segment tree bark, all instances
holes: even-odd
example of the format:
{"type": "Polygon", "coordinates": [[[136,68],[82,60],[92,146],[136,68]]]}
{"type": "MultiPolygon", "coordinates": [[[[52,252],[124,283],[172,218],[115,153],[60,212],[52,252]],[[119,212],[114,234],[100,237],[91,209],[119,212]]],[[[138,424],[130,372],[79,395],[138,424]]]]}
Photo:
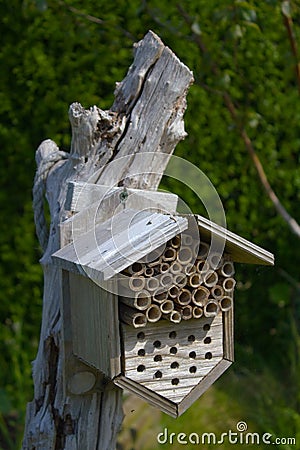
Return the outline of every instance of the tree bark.
{"type": "MultiPolygon", "coordinates": [[[[70,106],[69,115],[72,128],[72,139],[70,153],[66,155],[61,152],[53,141],[44,141],[37,150],[36,157],[38,168],[34,192],[34,197],[42,198],[41,187],[44,182],[51,218],[48,242],[41,260],[44,272],[44,289],[42,322],[40,340],[37,356],[33,364],[34,400],[27,405],[26,424],[22,450],[111,450],[115,448],[117,436],[122,420],[122,390],[109,383],[103,383],[99,374],[98,389],[81,395],[66,394],[63,373],[64,361],[61,304],[61,270],[52,264],[51,255],[69,241],[70,237],[61,232],[63,222],[72,214],[64,208],[68,181],[87,181],[111,186],[122,185],[136,188],[157,189],[166,164],[177,143],[186,136],[183,124],[183,116],[186,106],[186,93],[193,80],[192,73],[162,42],[154,33],[149,32],[135,47],[135,59],[124,80],[117,85],[114,104],[110,110],[104,111],[95,106],[86,111],[78,102],[70,106]],[[141,176],[140,160],[137,155],[144,152],[144,172],[141,176]],[[158,152],[167,155],[162,163],[154,157],[158,152]],[[107,163],[119,160],[119,165],[112,170],[107,163]],[[121,157],[130,155],[125,164],[121,157]]],[[[45,242],[44,224],[37,219],[37,232],[44,235],[40,240],[45,242]]],[[[35,218],[41,217],[40,211],[35,211],[35,218]]],[[[42,203],[35,200],[35,205],[40,208],[42,203]]]]}

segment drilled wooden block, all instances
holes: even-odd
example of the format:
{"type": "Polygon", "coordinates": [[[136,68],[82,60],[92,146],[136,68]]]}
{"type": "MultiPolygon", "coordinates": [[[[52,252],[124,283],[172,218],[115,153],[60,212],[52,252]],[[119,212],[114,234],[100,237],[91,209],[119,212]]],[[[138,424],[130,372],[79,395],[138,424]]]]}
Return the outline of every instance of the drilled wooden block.
{"type": "Polygon", "coordinates": [[[122,325],[123,345],[124,349],[123,356],[123,372],[126,378],[136,382],[148,389],[176,403],[180,403],[214,368],[223,358],[223,319],[220,312],[215,318],[203,318],[196,320],[192,320],[178,324],[173,324],[167,321],[161,321],[153,324],[149,324],[140,331],[128,325],[122,325]]]}

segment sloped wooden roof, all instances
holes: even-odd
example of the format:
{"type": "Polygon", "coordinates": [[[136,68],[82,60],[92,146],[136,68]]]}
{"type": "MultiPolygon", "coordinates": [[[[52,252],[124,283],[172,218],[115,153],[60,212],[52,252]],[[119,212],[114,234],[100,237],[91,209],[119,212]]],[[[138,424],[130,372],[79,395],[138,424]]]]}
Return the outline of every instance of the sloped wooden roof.
{"type": "Polygon", "coordinates": [[[84,275],[88,274],[92,278],[100,280],[106,280],[125,269],[134,262],[141,259],[147,255],[153,250],[164,244],[170,239],[183,231],[188,227],[188,222],[187,218],[154,212],[144,211],[138,211],[131,209],[124,209],[124,210],[103,223],[96,225],[94,229],[82,235],[74,241],[56,252],[52,255],[53,261],[58,265],[67,270],[84,275]]]}
{"type": "Polygon", "coordinates": [[[234,233],[197,214],[195,217],[199,227],[200,235],[200,239],[210,242],[212,236],[217,239],[225,240],[225,252],[231,255],[233,261],[243,263],[270,265],[274,265],[274,255],[268,251],[258,246],[234,233]]]}

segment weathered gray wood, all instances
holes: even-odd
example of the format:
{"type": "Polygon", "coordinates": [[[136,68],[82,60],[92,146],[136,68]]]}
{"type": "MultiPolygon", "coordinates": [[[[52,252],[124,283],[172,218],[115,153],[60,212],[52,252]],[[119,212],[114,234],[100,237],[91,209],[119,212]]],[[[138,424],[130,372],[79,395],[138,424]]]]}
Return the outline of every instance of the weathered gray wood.
{"type": "Polygon", "coordinates": [[[273,265],[274,263],[274,255],[266,250],[216,224],[197,214],[196,217],[199,227],[201,238],[202,239],[209,241],[212,235],[217,239],[223,240],[225,243],[225,247],[224,251],[230,255],[233,261],[237,262],[254,264],[273,265]]]}
{"type": "Polygon", "coordinates": [[[73,339],[72,338],[73,354],[78,357],[83,361],[99,370],[106,376],[111,379],[120,373],[121,354],[120,349],[118,306],[118,297],[105,290],[89,279],[81,276],[69,273],[70,281],[69,285],[70,293],[71,323],[73,339]],[[102,320],[102,318],[109,318],[109,320],[102,320]]]}
{"type": "MultiPolygon", "coordinates": [[[[68,197],[65,203],[66,209],[74,213],[73,208],[81,210],[77,214],[73,215],[60,224],[61,233],[64,237],[64,245],[71,242],[85,233],[93,229],[97,224],[101,223],[110,218],[124,206],[120,203],[120,194],[124,188],[112,188],[99,186],[99,192],[106,194],[103,199],[101,197],[96,201],[92,202],[98,193],[98,185],[94,185],[88,184],[88,186],[95,186],[94,188],[88,189],[87,193],[85,189],[79,195],[79,183],[71,181],[68,185],[68,197]],[[73,200],[73,192],[76,196],[73,200]]],[[[126,208],[141,209],[139,210],[150,209],[154,211],[172,214],[176,211],[178,196],[173,194],[153,191],[147,191],[139,189],[128,189],[128,198],[126,202],[126,208]]],[[[86,186],[87,183],[81,183],[86,186]]]]}
{"type": "Polygon", "coordinates": [[[127,385],[127,388],[169,414],[176,416],[172,404],[178,405],[189,396],[196,386],[208,376],[224,357],[223,336],[223,317],[221,313],[213,318],[203,318],[174,324],[164,320],[153,324],[148,324],[142,329],[135,330],[126,325],[122,325],[122,336],[124,351],[122,355],[124,369],[122,376],[116,378],[115,382],[119,385],[127,385]],[[169,400],[169,406],[166,410],[166,400],[169,400]]]}
{"type": "Polygon", "coordinates": [[[149,253],[150,247],[154,250],[182,231],[187,227],[187,220],[179,216],[171,216],[145,211],[138,212],[134,210],[127,209],[117,214],[107,221],[102,224],[97,225],[94,229],[80,237],[70,244],[66,246],[52,255],[53,261],[65,269],[81,274],[88,273],[91,278],[101,281],[106,280],[125,269],[134,262],[141,259],[149,253]]]}
{"type": "MultiPolygon", "coordinates": [[[[100,209],[110,209],[113,213],[120,205],[120,195],[123,191],[123,187],[113,187],[98,185],[89,183],[69,182],[65,205],[65,209],[74,212],[78,212],[86,208],[97,201],[100,209]]],[[[170,214],[174,214],[176,211],[178,200],[178,196],[174,194],[161,191],[153,191],[138,189],[127,189],[126,193],[128,197],[126,201],[126,208],[140,210],[146,207],[151,209],[170,214]]]]}
{"type": "MultiPolygon", "coordinates": [[[[39,349],[33,365],[34,398],[27,408],[26,423],[22,450],[42,449],[47,450],[111,450],[115,448],[117,435],[122,419],[122,390],[108,383],[100,389],[81,395],[66,395],[63,374],[64,367],[63,322],[61,311],[61,269],[52,265],[51,255],[73,237],[61,224],[72,214],[64,208],[68,182],[74,180],[113,186],[125,184],[129,187],[157,189],[161,177],[169,156],[177,144],[185,135],[183,124],[183,114],[186,106],[185,97],[187,90],[193,79],[192,74],[153,33],[149,32],[137,46],[135,59],[125,79],[117,88],[116,97],[112,110],[104,111],[95,106],[86,111],[78,102],[71,105],[69,115],[72,128],[72,140],[70,154],[67,159],[56,162],[48,173],[46,191],[51,217],[51,224],[47,248],[41,260],[44,270],[44,290],[42,323],[39,349]],[[146,152],[166,153],[167,158],[146,157],[146,152]],[[116,165],[103,166],[118,157],[116,165]],[[126,161],[120,159],[124,155],[130,155],[126,161]],[[144,154],[142,159],[138,156],[140,152],[144,154]]],[[[46,156],[58,148],[51,140],[43,142],[37,151],[37,160],[40,168],[47,161],[46,156]]],[[[83,375],[84,380],[93,376],[83,375]]]]}

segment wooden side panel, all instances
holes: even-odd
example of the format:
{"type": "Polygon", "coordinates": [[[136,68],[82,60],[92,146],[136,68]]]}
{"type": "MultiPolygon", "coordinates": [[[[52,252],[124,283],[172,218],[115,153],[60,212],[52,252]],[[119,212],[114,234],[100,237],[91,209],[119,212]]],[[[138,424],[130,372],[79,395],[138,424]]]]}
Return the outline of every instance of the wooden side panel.
{"type": "Polygon", "coordinates": [[[72,342],[74,355],[93,367],[99,370],[108,377],[112,378],[120,373],[120,344],[117,296],[101,288],[89,279],[76,274],[70,273],[69,279],[71,306],[72,342]]]}

